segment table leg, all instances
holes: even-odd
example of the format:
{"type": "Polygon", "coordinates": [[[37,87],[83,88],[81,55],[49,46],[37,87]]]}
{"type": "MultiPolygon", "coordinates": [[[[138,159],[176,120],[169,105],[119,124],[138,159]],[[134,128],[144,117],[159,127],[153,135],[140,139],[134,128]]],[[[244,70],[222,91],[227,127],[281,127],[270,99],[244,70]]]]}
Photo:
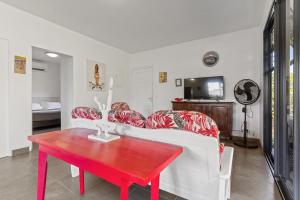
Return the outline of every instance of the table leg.
{"type": "Polygon", "coordinates": [[[80,193],[81,195],[84,194],[85,187],[84,186],[84,171],[81,169],[79,169],[80,184],[80,193]]]}
{"type": "Polygon", "coordinates": [[[157,175],[151,182],[151,200],[159,200],[159,187],[160,175],[157,175]]]}
{"type": "Polygon", "coordinates": [[[44,200],[45,196],[45,190],[47,174],[47,157],[48,157],[47,153],[43,152],[44,151],[39,151],[38,164],[38,174],[37,191],[37,200],[44,200]]]}
{"type": "Polygon", "coordinates": [[[121,198],[119,199],[124,200],[128,200],[128,199],[129,191],[128,193],[129,187],[129,182],[127,181],[122,181],[121,190],[121,198]]]}

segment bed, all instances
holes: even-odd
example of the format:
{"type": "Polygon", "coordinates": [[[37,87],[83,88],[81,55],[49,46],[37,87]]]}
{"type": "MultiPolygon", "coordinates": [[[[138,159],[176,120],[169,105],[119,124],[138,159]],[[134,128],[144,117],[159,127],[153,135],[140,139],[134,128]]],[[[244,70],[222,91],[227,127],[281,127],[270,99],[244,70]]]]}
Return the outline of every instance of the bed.
{"type": "Polygon", "coordinates": [[[33,130],[37,130],[52,127],[59,127],[61,124],[61,104],[58,100],[57,98],[34,98],[32,102],[32,124],[33,130]]]}

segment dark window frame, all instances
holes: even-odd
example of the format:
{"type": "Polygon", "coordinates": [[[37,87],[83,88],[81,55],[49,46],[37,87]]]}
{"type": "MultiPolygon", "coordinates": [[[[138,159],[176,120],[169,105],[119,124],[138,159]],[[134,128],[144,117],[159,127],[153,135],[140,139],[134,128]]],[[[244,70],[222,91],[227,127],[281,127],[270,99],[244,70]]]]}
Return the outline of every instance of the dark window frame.
{"type": "Polygon", "coordinates": [[[287,53],[287,36],[286,28],[287,10],[286,0],[281,0],[273,3],[272,9],[265,27],[264,33],[264,113],[264,151],[272,169],[273,174],[277,183],[286,199],[300,199],[300,135],[300,83],[299,79],[300,75],[299,65],[300,35],[300,15],[298,11],[300,11],[300,2],[295,0],[294,11],[294,18],[293,22],[294,26],[294,107],[295,112],[294,121],[294,186],[293,191],[284,183],[283,179],[289,172],[287,167],[288,157],[288,145],[287,122],[287,81],[286,83],[287,72],[286,68],[290,67],[289,62],[289,56],[287,53]],[[275,42],[274,46],[275,58],[275,66],[274,70],[275,80],[275,147],[274,159],[270,154],[272,146],[271,140],[272,136],[270,132],[272,123],[269,118],[270,114],[271,97],[270,99],[271,89],[270,76],[266,75],[265,73],[270,73],[270,64],[269,37],[271,26],[275,26],[275,42]]]}
{"type": "MultiPolygon", "coordinates": [[[[272,152],[272,120],[266,120],[270,116],[272,115],[272,111],[271,106],[272,102],[272,98],[270,98],[271,94],[272,87],[271,78],[271,74],[274,70],[276,66],[270,68],[271,64],[271,57],[270,59],[271,54],[270,50],[272,49],[271,38],[271,32],[275,25],[274,10],[274,3],[273,5],[269,15],[265,28],[264,33],[264,70],[263,74],[264,78],[264,102],[263,110],[264,108],[263,114],[264,112],[264,128],[263,126],[264,134],[264,150],[268,159],[268,160],[271,165],[273,169],[274,167],[274,158],[271,152],[272,152]]],[[[275,57],[275,64],[277,63],[276,56],[275,57]]],[[[275,46],[274,48],[273,46],[274,50],[275,52],[275,46]]],[[[276,43],[277,42],[275,42],[274,47],[276,43]]]]}
{"type": "Polygon", "coordinates": [[[294,101],[295,106],[294,131],[295,132],[294,137],[294,172],[295,176],[294,185],[294,195],[295,199],[300,199],[300,134],[300,81],[300,54],[299,56],[300,50],[300,1],[296,0],[294,6],[294,61],[295,77],[294,86],[295,90],[294,101]]]}

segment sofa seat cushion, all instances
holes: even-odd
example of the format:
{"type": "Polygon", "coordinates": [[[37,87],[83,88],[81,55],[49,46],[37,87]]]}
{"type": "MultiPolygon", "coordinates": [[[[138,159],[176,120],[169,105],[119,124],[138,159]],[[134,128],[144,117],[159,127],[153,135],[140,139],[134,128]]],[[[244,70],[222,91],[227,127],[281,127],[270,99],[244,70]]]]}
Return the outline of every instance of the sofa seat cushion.
{"type": "Polygon", "coordinates": [[[141,128],[145,128],[146,120],[144,116],[138,112],[137,112],[133,110],[126,110],[122,111],[112,110],[109,113],[109,121],[113,122],[122,123],[137,127],[141,128]]]}
{"type": "Polygon", "coordinates": [[[102,118],[102,116],[101,112],[100,112],[94,108],[86,107],[77,107],[72,110],[72,118],[75,119],[80,118],[92,120],[98,120],[102,118]]]}

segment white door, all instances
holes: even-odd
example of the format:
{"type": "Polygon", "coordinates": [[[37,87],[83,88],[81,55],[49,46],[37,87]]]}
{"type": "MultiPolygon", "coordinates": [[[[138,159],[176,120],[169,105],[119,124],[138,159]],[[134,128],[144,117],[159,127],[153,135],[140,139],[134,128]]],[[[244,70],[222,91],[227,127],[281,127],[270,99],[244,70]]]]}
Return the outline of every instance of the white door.
{"type": "Polygon", "coordinates": [[[8,41],[3,39],[0,39],[0,89],[1,93],[0,97],[0,158],[7,156],[8,156],[8,68],[8,41]]]}
{"type": "Polygon", "coordinates": [[[137,68],[132,70],[131,83],[131,102],[130,107],[134,110],[139,112],[145,116],[146,117],[150,115],[153,111],[153,71],[152,67],[148,67],[144,68],[137,68]]]}

